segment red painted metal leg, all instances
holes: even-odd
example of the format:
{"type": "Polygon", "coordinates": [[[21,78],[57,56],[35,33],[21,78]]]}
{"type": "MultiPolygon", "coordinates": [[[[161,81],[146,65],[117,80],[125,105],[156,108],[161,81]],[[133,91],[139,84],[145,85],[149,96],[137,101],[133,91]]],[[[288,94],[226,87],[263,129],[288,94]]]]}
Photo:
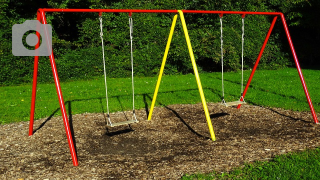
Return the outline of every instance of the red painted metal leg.
{"type": "Polygon", "coordinates": [[[293,56],[300,79],[306,96],[311,112],[314,119],[314,122],[318,124],[319,122],[316,115],[311,99],[305,82],[300,66],[295,50],[293,45],[289,31],[286,23],[285,18],[283,14],[281,14],[281,18],[286,34],[293,56]]]}
{"type": "MultiPolygon", "coordinates": [[[[34,117],[35,111],[36,93],[37,85],[38,67],[38,62],[39,56],[36,54],[34,58],[34,63],[33,80],[32,92],[31,107],[30,117],[29,130],[29,136],[33,135],[33,131],[34,117]]],[[[39,40],[35,47],[36,50],[39,46],[40,42],[40,35],[37,30],[36,35],[37,35],[39,40]]],[[[38,10],[37,15],[37,20],[40,21],[40,14],[38,10]]]]}
{"type": "MultiPolygon", "coordinates": [[[[57,93],[60,105],[60,107],[64,123],[66,133],[69,145],[71,155],[73,163],[74,166],[78,166],[78,162],[74,144],[71,132],[69,123],[63,98],[57,70],[53,53],[53,51],[52,50],[52,54],[49,56],[55,82],[57,93]]],[[[43,11],[40,11],[43,24],[47,24],[45,14],[43,11]]],[[[46,38],[48,38],[48,36],[46,33],[46,38]]],[[[46,32],[47,32],[46,28],[45,31],[46,32]]]]}
{"type": "MultiPolygon", "coordinates": [[[[268,32],[264,41],[263,46],[262,46],[257,59],[254,66],[252,71],[248,80],[242,96],[240,100],[243,101],[247,91],[250,85],[252,79],[256,70],[262,55],[264,51],[266,45],[268,41],[275,24],[276,20],[277,20],[277,16],[275,16],[272,22],[268,32]]],[[[241,106],[241,105],[240,103],[237,107],[238,110],[241,106]]]]}

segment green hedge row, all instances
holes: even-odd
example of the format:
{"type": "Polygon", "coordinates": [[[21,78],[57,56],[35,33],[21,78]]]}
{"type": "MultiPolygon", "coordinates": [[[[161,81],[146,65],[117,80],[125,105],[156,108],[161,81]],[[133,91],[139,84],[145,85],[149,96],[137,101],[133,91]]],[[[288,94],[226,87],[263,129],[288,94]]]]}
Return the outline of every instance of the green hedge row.
{"type": "MultiPolygon", "coordinates": [[[[60,79],[64,80],[88,78],[89,79],[103,74],[103,69],[99,22],[97,13],[47,13],[47,20],[53,27],[53,46],[60,79]]],[[[304,2],[297,0],[290,3],[280,1],[253,1],[239,2],[234,0],[214,2],[207,0],[188,1],[183,0],[173,1],[169,0],[159,1],[138,1],[134,0],[120,1],[83,1],[79,2],[75,0],[65,1],[52,0],[45,3],[41,7],[54,8],[84,8],[133,9],[192,9],[215,10],[250,11],[271,11],[284,10],[288,11],[289,20],[293,23],[299,20],[299,12],[295,13],[289,11],[304,2]]],[[[172,22],[173,14],[161,14],[136,13],[132,14],[134,26],[133,34],[134,60],[134,71],[136,76],[153,76],[158,73],[170,28],[172,22]]],[[[6,18],[0,18],[0,23],[6,24],[1,34],[2,39],[0,51],[1,56],[0,63],[0,83],[4,85],[30,82],[32,78],[33,64],[33,57],[15,57],[11,54],[10,27],[14,24],[23,22],[27,19],[34,19],[37,8],[28,3],[11,1],[5,5],[0,5],[6,18]],[[18,9],[24,6],[25,10],[18,9]]],[[[219,16],[215,14],[185,14],[185,17],[195,56],[200,71],[208,72],[221,70],[220,39],[220,25],[219,16]]],[[[128,13],[103,13],[103,28],[108,77],[129,77],[131,73],[129,28],[128,23],[128,13]]],[[[227,72],[241,69],[241,15],[224,15],[223,19],[224,53],[224,68],[227,72]]],[[[252,68],[263,42],[272,20],[271,16],[264,16],[248,15],[245,19],[245,47],[244,51],[245,69],[252,68]]],[[[289,51],[280,19],[279,19],[270,38],[259,67],[265,69],[273,69],[292,65],[289,51]]],[[[185,39],[180,20],[178,19],[168,57],[165,74],[184,74],[193,72],[185,39]]],[[[39,64],[39,81],[44,82],[53,81],[50,63],[47,57],[41,57],[39,64]]]]}

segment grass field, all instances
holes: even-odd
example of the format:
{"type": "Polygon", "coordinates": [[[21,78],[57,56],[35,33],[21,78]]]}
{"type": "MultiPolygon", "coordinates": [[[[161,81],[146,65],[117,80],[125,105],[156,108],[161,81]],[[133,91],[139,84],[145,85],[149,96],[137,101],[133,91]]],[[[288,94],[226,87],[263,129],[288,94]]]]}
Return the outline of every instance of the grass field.
{"type": "MultiPolygon", "coordinates": [[[[320,179],[320,174],[318,170],[320,163],[320,150],[316,149],[294,154],[280,156],[269,162],[258,162],[254,164],[250,164],[230,172],[221,173],[186,175],[182,179],[320,179]]],[[[280,70],[258,70],[253,79],[250,87],[247,93],[246,100],[249,104],[272,107],[278,107],[291,110],[300,111],[310,111],[298,74],[295,68],[289,68],[280,70]]],[[[61,83],[64,99],[67,106],[73,114],[85,113],[86,112],[97,113],[106,112],[106,105],[104,83],[104,79],[100,77],[93,80],[87,81],[74,81],[61,83]]],[[[31,92],[31,84],[26,85],[14,86],[4,86],[0,87],[0,102],[1,106],[0,111],[0,120],[1,124],[23,121],[28,121],[30,116],[31,92]]],[[[164,106],[172,104],[189,104],[201,102],[194,75],[190,74],[189,75],[164,76],[160,88],[156,106],[164,106]]],[[[108,87],[110,110],[111,112],[128,110],[132,108],[131,78],[122,78],[120,79],[108,79],[108,87]]],[[[55,84],[39,84],[37,90],[36,112],[35,119],[61,115],[55,88],[55,84]]],[[[137,78],[135,80],[135,109],[150,108],[157,77],[137,78]]],[[[205,95],[207,102],[221,102],[221,73],[204,73],[200,75],[205,95]]],[[[320,112],[320,83],[319,70],[311,70],[305,69],[303,71],[313,104],[316,112],[320,112]]],[[[241,72],[233,72],[231,73],[225,73],[225,97],[226,101],[232,101],[236,100],[240,97],[241,83],[241,72]]],[[[245,71],[245,79],[248,79],[250,71],[245,71]]]]}
{"type": "MultiPolygon", "coordinates": [[[[251,104],[273,107],[277,107],[299,111],[310,111],[298,74],[296,69],[290,68],[291,69],[257,71],[253,79],[246,96],[246,101],[251,104]]],[[[103,78],[100,77],[90,81],[76,81],[61,83],[62,90],[65,102],[71,104],[66,107],[71,107],[73,115],[86,112],[97,113],[106,112],[106,106],[104,82],[103,78]]],[[[26,85],[14,86],[6,86],[0,87],[0,102],[2,107],[0,110],[0,120],[2,124],[21,121],[29,121],[31,98],[31,84],[26,85]]],[[[188,74],[189,75],[164,76],[162,80],[156,105],[182,104],[197,103],[201,102],[194,75],[188,74]]],[[[120,79],[108,79],[108,89],[111,112],[128,110],[132,108],[131,78],[122,78],[120,79]]],[[[35,119],[46,117],[53,115],[60,115],[59,105],[54,84],[39,84],[37,90],[36,110],[35,119]]],[[[148,77],[144,78],[135,78],[135,103],[136,109],[150,107],[151,101],[157,78],[158,77],[148,77]]],[[[217,102],[221,101],[221,73],[205,73],[200,75],[205,96],[208,102],[217,102]]],[[[303,72],[316,111],[320,112],[320,97],[318,93],[320,89],[320,80],[319,71],[313,70],[304,70],[303,72]]],[[[226,101],[233,101],[239,99],[241,88],[241,75],[239,71],[238,73],[225,73],[225,97],[226,101]]],[[[250,71],[245,71],[245,80],[249,77],[250,71]]]]}
{"type": "Polygon", "coordinates": [[[285,180],[292,180],[309,179],[315,180],[320,179],[320,171],[317,170],[319,166],[320,160],[319,162],[320,154],[320,149],[313,150],[308,150],[303,152],[297,153],[293,153],[285,155],[277,156],[272,160],[268,162],[257,162],[253,164],[247,164],[242,168],[238,168],[230,172],[219,173],[215,172],[208,174],[202,174],[186,175],[182,178],[183,180],[204,179],[208,180],[211,179],[271,179],[278,180],[276,179],[285,180]]]}

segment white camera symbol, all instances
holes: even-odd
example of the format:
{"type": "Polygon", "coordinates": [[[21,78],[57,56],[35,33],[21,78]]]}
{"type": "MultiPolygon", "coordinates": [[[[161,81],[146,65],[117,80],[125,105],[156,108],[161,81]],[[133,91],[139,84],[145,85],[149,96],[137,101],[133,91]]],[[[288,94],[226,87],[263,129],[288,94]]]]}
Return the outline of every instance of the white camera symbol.
{"type": "Polygon", "coordinates": [[[17,24],[13,25],[12,30],[12,52],[14,56],[47,56],[51,55],[52,51],[52,29],[51,25],[47,24],[42,24],[37,20],[27,20],[22,24],[17,24]],[[23,37],[26,32],[31,31],[29,30],[33,30],[39,32],[40,35],[42,40],[41,42],[35,34],[29,34],[26,38],[26,43],[30,46],[34,46],[39,42],[41,43],[39,47],[37,49],[31,50],[27,49],[23,44],[23,37]]]}

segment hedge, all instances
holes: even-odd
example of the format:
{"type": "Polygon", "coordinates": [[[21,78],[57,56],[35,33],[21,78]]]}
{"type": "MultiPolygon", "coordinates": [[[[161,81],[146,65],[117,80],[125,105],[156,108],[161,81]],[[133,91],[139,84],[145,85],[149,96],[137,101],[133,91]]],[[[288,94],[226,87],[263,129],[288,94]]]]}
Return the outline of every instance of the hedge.
{"type": "MultiPolygon", "coordinates": [[[[47,20],[53,27],[53,46],[60,79],[63,81],[75,79],[92,78],[103,75],[102,57],[98,13],[47,13],[47,20]]],[[[297,0],[290,3],[280,1],[253,1],[239,2],[234,0],[214,2],[206,0],[187,1],[183,0],[173,1],[168,0],[162,1],[138,1],[134,0],[120,1],[83,1],[79,2],[75,0],[65,1],[52,0],[42,4],[42,8],[81,8],[136,9],[193,9],[216,10],[251,11],[286,11],[289,23],[294,26],[309,27],[305,24],[297,24],[305,11],[305,7],[309,8],[304,1],[297,0]],[[296,8],[304,5],[297,12],[296,8]]],[[[153,76],[158,73],[170,28],[173,14],[134,13],[132,16],[134,25],[133,39],[134,55],[134,71],[136,76],[153,76]]],[[[11,1],[0,5],[2,15],[0,23],[4,24],[0,35],[2,39],[0,51],[1,56],[0,63],[0,83],[4,85],[26,83],[32,81],[33,57],[14,57],[11,53],[11,25],[21,23],[28,19],[34,19],[37,7],[29,3],[11,1]]],[[[220,38],[220,23],[218,14],[184,14],[197,63],[201,72],[221,71],[220,38]]],[[[130,45],[128,21],[128,13],[103,13],[103,28],[108,77],[129,77],[131,72],[130,55],[130,45]]],[[[224,53],[224,70],[229,71],[238,71],[241,67],[241,15],[224,15],[223,19],[224,53]]],[[[245,69],[252,68],[263,42],[272,20],[271,16],[247,15],[245,19],[245,48],[244,53],[245,69]]],[[[263,69],[271,69],[280,68],[293,65],[282,24],[278,22],[270,38],[259,67],[263,69]]],[[[178,19],[168,57],[167,65],[165,70],[165,74],[184,74],[193,72],[180,20],[178,19]]],[[[39,64],[39,80],[44,83],[53,81],[48,57],[41,57],[39,64]]],[[[316,2],[310,1],[314,7],[320,7],[316,2]]],[[[307,57],[303,53],[301,57],[307,57]]]]}

